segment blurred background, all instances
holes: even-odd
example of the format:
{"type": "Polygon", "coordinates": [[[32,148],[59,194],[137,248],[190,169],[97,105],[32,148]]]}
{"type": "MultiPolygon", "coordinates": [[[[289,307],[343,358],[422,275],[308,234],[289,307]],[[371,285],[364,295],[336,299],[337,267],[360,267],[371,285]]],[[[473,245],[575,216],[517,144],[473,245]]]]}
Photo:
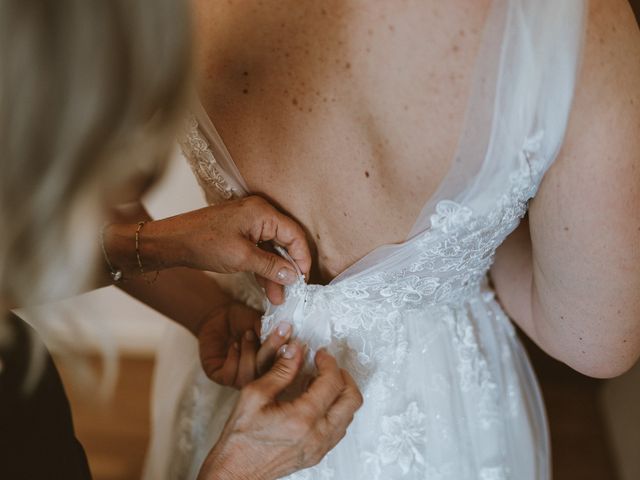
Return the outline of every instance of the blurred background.
{"type": "MultiPolygon", "coordinates": [[[[47,330],[39,329],[53,353],[64,380],[71,401],[77,433],[87,452],[95,480],[136,480],[140,478],[149,432],[150,395],[154,362],[155,348],[169,321],[116,289],[110,287],[52,305],[20,311],[19,315],[37,325],[40,318],[47,318],[47,330]],[[118,365],[102,360],[119,356],[118,365]]],[[[605,381],[586,378],[550,358],[529,342],[525,341],[541,384],[547,408],[551,432],[555,480],[640,480],[640,364],[622,377],[605,381]]],[[[185,160],[176,152],[164,180],[148,196],[145,202],[153,217],[164,217],[203,206],[205,202],[185,160]]],[[[640,0],[631,0],[638,19],[640,0]]]]}

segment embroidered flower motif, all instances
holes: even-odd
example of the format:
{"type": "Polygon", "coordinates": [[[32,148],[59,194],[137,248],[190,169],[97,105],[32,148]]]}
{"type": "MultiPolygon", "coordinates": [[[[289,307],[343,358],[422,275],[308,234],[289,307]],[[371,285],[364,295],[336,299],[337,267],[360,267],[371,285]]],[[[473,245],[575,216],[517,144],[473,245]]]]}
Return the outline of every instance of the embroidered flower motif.
{"type": "Polygon", "coordinates": [[[418,410],[417,402],[412,402],[402,415],[382,417],[381,427],[383,434],[380,438],[377,452],[382,464],[387,465],[395,462],[406,476],[414,464],[425,465],[425,459],[420,451],[425,442],[426,422],[427,416],[418,410]]]}
{"type": "Polygon", "coordinates": [[[422,277],[416,275],[406,276],[390,284],[386,287],[380,290],[381,297],[389,298],[394,307],[399,307],[404,304],[411,303],[416,304],[421,302],[424,296],[431,296],[436,290],[440,283],[437,278],[429,277],[422,277]]]}
{"type": "Polygon", "coordinates": [[[436,206],[436,213],[430,217],[432,229],[440,230],[446,233],[453,231],[468,222],[473,213],[470,208],[449,200],[441,200],[436,206]]]}
{"type": "MultiPolygon", "coordinates": [[[[428,356],[430,343],[410,337],[418,328],[407,328],[407,313],[424,311],[427,321],[439,323],[427,326],[441,329],[433,341],[445,341],[455,363],[454,377],[433,376],[425,388],[444,399],[460,394],[473,398],[474,406],[471,416],[477,427],[493,436],[495,423],[505,421],[505,411],[517,416],[522,407],[514,404],[520,392],[511,385],[506,393],[498,388],[486,359],[496,352],[484,352],[482,338],[476,333],[477,320],[468,308],[469,302],[479,299],[489,302],[493,298],[484,298],[479,286],[493,260],[494,252],[526,212],[528,200],[534,195],[547,161],[539,155],[544,133],[540,131],[525,139],[518,159],[520,164],[511,174],[496,203],[490,211],[483,213],[449,200],[439,201],[431,218],[431,228],[416,239],[410,259],[399,266],[349,278],[324,287],[306,285],[303,280],[288,289],[288,295],[298,298],[300,325],[294,326],[294,332],[302,332],[319,317],[329,325],[328,333],[321,336],[363,389],[368,410],[375,413],[372,419],[380,430],[378,442],[361,452],[362,477],[373,480],[389,478],[390,472],[437,480],[461,478],[458,462],[430,465],[426,453],[427,434],[444,428],[438,421],[451,424],[449,417],[438,420],[437,412],[430,412],[429,425],[417,402],[395,397],[398,385],[404,382],[403,369],[417,346],[428,356]],[[394,416],[383,416],[391,401],[401,404],[405,412],[394,416]],[[438,314],[427,308],[437,306],[438,314]]],[[[197,122],[188,143],[184,145],[195,172],[209,190],[229,194],[224,177],[205,140],[198,135],[197,122]]],[[[321,464],[287,478],[298,480],[335,478],[334,462],[326,459],[321,464]]],[[[183,421],[184,438],[180,438],[179,447],[188,456],[201,444],[194,424],[183,421]]],[[[504,466],[492,464],[488,467],[474,466],[473,472],[482,480],[505,480],[511,474],[504,466]]],[[[265,328],[277,323],[279,317],[275,314],[263,318],[265,328]]],[[[454,434],[438,436],[439,441],[457,441],[454,434]]],[[[315,335],[315,328],[306,330],[315,335]]]]}
{"type": "Polygon", "coordinates": [[[370,292],[365,288],[359,288],[357,285],[352,288],[347,287],[344,291],[346,297],[354,299],[364,299],[370,297],[370,292]]]}

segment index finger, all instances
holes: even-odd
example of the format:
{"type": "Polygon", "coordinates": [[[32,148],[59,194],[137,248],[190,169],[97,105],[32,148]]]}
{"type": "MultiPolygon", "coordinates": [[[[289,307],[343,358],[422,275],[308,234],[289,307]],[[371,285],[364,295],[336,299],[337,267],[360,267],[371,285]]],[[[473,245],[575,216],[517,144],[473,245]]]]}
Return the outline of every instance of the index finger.
{"type": "Polygon", "coordinates": [[[327,413],[327,420],[333,427],[338,429],[345,428],[350,424],[356,411],[362,406],[363,402],[362,395],[357,385],[349,373],[344,370],[340,370],[345,383],[345,387],[336,402],[332,405],[327,413]]]}
{"type": "Polygon", "coordinates": [[[277,225],[275,231],[275,235],[273,239],[280,246],[285,247],[292,260],[296,263],[303,274],[308,275],[311,267],[311,255],[305,233],[301,226],[297,222],[277,211],[276,215],[277,225]]]}
{"type": "Polygon", "coordinates": [[[342,392],[345,386],[344,379],[334,357],[329,354],[322,348],[316,355],[316,365],[318,369],[318,375],[305,393],[298,398],[294,403],[303,403],[312,408],[316,415],[320,416],[324,416],[342,392]]]}

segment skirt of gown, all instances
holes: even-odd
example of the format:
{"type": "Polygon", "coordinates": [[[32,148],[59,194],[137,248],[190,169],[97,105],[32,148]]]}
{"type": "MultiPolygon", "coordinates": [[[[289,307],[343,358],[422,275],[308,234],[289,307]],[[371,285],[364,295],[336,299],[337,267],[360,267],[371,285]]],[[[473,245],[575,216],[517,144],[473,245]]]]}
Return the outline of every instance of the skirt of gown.
{"type": "MultiPolygon", "coordinates": [[[[549,443],[543,404],[536,380],[525,352],[511,324],[490,290],[484,288],[458,305],[436,305],[419,311],[395,312],[389,325],[403,325],[393,331],[375,330],[358,334],[358,338],[343,338],[328,348],[351,373],[362,389],[364,401],[345,437],[318,466],[289,475],[288,479],[339,480],[411,479],[448,480],[548,480],[550,476],[549,443]],[[352,347],[370,341],[369,353],[377,358],[372,369],[358,367],[367,362],[353,361],[352,347]],[[376,348],[381,337],[385,337],[385,349],[376,348]]],[[[144,478],[149,480],[195,479],[205,457],[217,439],[237,398],[237,391],[214,384],[205,377],[199,363],[195,339],[178,327],[171,327],[159,352],[154,389],[152,440],[144,478]]]]}

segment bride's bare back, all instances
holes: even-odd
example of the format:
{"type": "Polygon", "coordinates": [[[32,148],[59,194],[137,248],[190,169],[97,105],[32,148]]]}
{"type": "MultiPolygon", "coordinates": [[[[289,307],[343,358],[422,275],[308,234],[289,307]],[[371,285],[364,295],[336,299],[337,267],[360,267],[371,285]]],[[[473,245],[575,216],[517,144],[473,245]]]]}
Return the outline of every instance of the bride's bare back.
{"type": "MultiPolygon", "coordinates": [[[[468,98],[474,61],[491,1],[383,0],[286,0],[226,1],[196,0],[200,92],[204,107],[214,121],[251,190],[272,200],[306,227],[317,252],[313,282],[327,281],[380,244],[403,241],[425,201],[432,195],[446,173],[455,151],[468,98]]],[[[639,123],[638,53],[640,33],[627,0],[593,0],[590,4],[583,61],[564,145],[530,205],[529,216],[498,250],[491,274],[505,309],[532,338],[554,356],[591,375],[606,376],[628,369],[640,352],[640,337],[627,335],[640,317],[638,290],[638,261],[637,234],[639,123]],[[606,258],[612,268],[602,269],[606,258]],[[627,305],[623,311],[611,306],[627,305]]]]}
{"type": "Polygon", "coordinates": [[[404,241],[423,205],[445,175],[455,151],[467,103],[473,65],[490,2],[448,1],[407,0],[402,2],[265,0],[261,2],[216,2],[197,0],[198,61],[201,99],[252,191],[264,195],[304,225],[317,250],[315,281],[326,282],[380,244],[404,241]]]}

